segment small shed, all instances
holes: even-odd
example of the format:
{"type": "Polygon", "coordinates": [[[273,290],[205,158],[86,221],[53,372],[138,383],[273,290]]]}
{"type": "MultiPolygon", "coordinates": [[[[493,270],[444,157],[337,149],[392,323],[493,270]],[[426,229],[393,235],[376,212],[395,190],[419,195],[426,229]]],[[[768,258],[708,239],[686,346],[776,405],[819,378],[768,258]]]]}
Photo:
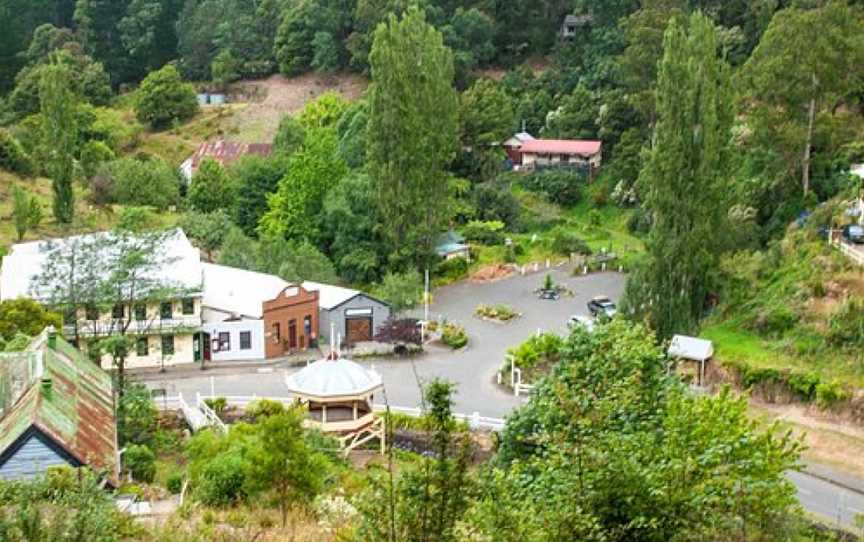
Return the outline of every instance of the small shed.
{"type": "Polygon", "coordinates": [[[0,355],[0,366],[16,367],[16,381],[25,385],[9,390],[0,389],[0,394],[7,395],[2,403],[9,405],[0,413],[0,479],[27,479],[40,475],[53,466],[87,467],[104,474],[108,483],[114,487],[118,485],[118,460],[116,425],[113,407],[113,391],[111,377],[49,328],[33,341],[24,352],[0,355]]]}
{"type": "Polygon", "coordinates": [[[458,258],[463,258],[470,261],[470,247],[465,241],[465,237],[453,230],[451,230],[441,235],[436,241],[435,251],[437,255],[447,260],[458,258]]]}
{"type": "MultiPolygon", "coordinates": [[[[385,302],[358,290],[309,281],[304,281],[300,286],[309,292],[318,292],[319,315],[317,325],[319,332],[318,341],[324,340],[325,330],[332,329],[343,338],[344,342],[349,345],[354,345],[358,343],[372,341],[376,332],[391,316],[391,306],[385,302]]],[[[331,336],[325,339],[330,340],[331,336]]]]}
{"type": "Polygon", "coordinates": [[[568,14],[566,15],[562,24],[561,35],[564,38],[571,38],[576,35],[577,31],[581,28],[590,25],[593,20],[592,16],[587,14],[581,15],[568,14]]]}
{"type": "Polygon", "coordinates": [[[705,364],[714,356],[714,350],[712,341],[683,335],[674,335],[671,341],[667,352],[669,356],[678,359],[698,363],[698,386],[703,385],[705,373],[705,364]]]}
{"type": "Polygon", "coordinates": [[[536,139],[529,133],[523,130],[523,131],[515,134],[508,139],[502,144],[509,160],[515,165],[521,165],[522,163],[521,147],[527,142],[536,139]]]}
{"type": "Polygon", "coordinates": [[[383,390],[383,381],[379,374],[352,361],[339,357],[335,350],[331,350],[332,359],[323,359],[310,364],[301,370],[286,377],[286,387],[308,410],[306,425],[337,436],[346,453],[371,440],[378,438],[384,453],[385,435],[382,421],[373,411],[374,394],[383,390]]]}

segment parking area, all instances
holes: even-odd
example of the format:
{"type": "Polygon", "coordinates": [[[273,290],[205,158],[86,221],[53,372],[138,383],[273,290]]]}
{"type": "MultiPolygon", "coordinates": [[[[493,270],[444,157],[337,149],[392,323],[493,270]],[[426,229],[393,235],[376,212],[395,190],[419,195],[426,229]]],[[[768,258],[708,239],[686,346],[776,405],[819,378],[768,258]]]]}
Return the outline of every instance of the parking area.
{"type": "MultiPolygon", "coordinates": [[[[389,403],[396,406],[415,407],[420,405],[420,391],[418,379],[422,382],[438,377],[456,384],[455,411],[468,414],[478,412],[484,416],[503,417],[523,401],[495,385],[495,374],[505,358],[507,349],[517,345],[539,330],[565,332],[570,316],[588,314],[587,303],[593,296],[606,295],[617,302],[624,290],[625,276],[617,273],[601,273],[575,277],[563,269],[551,269],[550,273],[555,281],[573,292],[555,301],[538,299],[534,291],[541,286],[545,272],[513,277],[489,283],[460,282],[435,291],[430,309],[432,319],[442,317],[464,325],[470,339],[468,347],[455,352],[447,348],[432,346],[423,354],[409,360],[389,358],[362,360],[382,373],[389,403]],[[522,314],[520,318],[503,324],[480,320],[472,314],[480,303],[489,305],[506,304],[522,314]]],[[[150,382],[150,386],[163,388],[172,395],[180,392],[191,397],[196,391],[226,395],[285,395],[284,378],[270,371],[262,373],[244,371],[236,374],[203,375],[182,379],[172,379],[169,373],[163,382],[150,382]]],[[[376,403],[383,403],[385,398],[376,398],[376,403]]],[[[420,308],[413,316],[423,315],[420,308]]]]}

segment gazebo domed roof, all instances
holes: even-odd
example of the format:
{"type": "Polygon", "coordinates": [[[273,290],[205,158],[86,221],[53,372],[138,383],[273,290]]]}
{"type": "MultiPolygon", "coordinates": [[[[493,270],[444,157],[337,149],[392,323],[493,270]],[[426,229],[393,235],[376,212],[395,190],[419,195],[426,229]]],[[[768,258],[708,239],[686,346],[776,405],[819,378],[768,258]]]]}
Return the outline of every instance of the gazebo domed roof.
{"type": "Polygon", "coordinates": [[[351,397],[367,395],[383,386],[381,376],[375,372],[347,359],[328,360],[324,359],[315,362],[296,372],[286,377],[286,384],[290,392],[301,397],[319,399],[351,397]]]}

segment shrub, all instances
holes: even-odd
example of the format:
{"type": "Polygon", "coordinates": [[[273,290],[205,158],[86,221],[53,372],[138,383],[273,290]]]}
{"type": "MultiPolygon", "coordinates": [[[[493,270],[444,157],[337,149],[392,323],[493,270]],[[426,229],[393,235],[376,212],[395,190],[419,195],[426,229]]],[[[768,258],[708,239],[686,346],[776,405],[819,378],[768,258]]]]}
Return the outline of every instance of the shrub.
{"type": "Polygon", "coordinates": [[[590,255],[592,251],[585,241],[572,232],[562,228],[557,228],[552,231],[552,238],[551,247],[555,252],[560,254],[569,255],[574,253],[584,255],[590,255]]]}
{"type": "Polygon", "coordinates": [[[803,400],[810,401],[815,398],[817,389],[820,383],[820,379],[819,374],[812,372],[806,373],[794,373],[789,376],[788,381],[789,387],[794,392],[803,400]]]}
{"type": "Polygon", "coordinates": [[[157,412],[151,397],[150,390],[142,384],[136,383],[127,383],[125,391],[118,407],[118,436],[121,446],[128,444],[148,444],[152,442],[153,432],[156,425],[157,412]]]}
{"type": "Polygon", "coordinates": [[[528,175],[522,178],[521,185],[532,192],[543,194],[548,201],[565,206],[572,206],[579,202],[582,196],[582,186],[584,182],[584,175],[578,172],[563,170],[547,170],[528,175]]]}
{"type": "Polygon", "coordinates": [[[374,337],[376,341],[388,343],[402,343],[421,344],[421,334],[418,320],[413,318],[395,319],[389,319],[379,327],[374,337]]]}
{"type": "Polygon", "coordinates": [[[210,408],[217,414],[223,413],[227,406],[227,399],[224,397],[216,397],[216,398],[205,399],[205,404],[210,408]]]}
{"type": "Polygon", "coordinates": [[[508,352],[512,358],[515,365],[519,368],[525,370],[530,370],[544,363],[557,361],[560,355],[564,342],[561,337],[553,333],[543,333],[538,335],[534,335],[517,347],[509,349],[508,352]]]}
{"type": "Polygon", "coordinates": [[[459,257],[440,261],[435,268],[435,275],[450,280],[458,280],[467,274],[469,266],[468,261],[464,258],[459,257]]]}
{"type": "Polygon", "coordinates": [[[504,223],[500,221],[484,221],[473,220],[463,227],[462,232],[466,239],[486,245],[491,245],[500,244],[503,240],[502,234],[504,227],[504,223]]]}
{"type": "Polygon", "coordinates": [[[161,159],[151,159],[144,161],[131,158],[123,158],[104,165],[97,174],[97,178],[104,175],[108,175],[110,186],[110,202],[125,205],[150,206],[160,210],[164,210],[178,202],[180,184],[177,170],[161,159]]]}
{"type": "Polygon", "coordinates": [[[828,342],[834,346],[849,347],[854,347],[864,345],[864,304],[857,300],[853,299],[846,299],[835,313],[831,315],[829,321],[828,342]]]}
{"type": "Polygon", "coordinates": [[[231,453],[225,453],[212,458],[204,464],[199,477],[196,481],[195,492],[196,498],[205,505],[216,506],[224,506],[235,502],[245,497],[244,487],[246,466],[244,462],[238,455],[231,453]]]}
{"type": "Polygon", "coordinates": [[[495,220],[500,221],[510,228],[516,225],[520,217],[520,205],[518,201],[508,189],[496,183],[481,183],[474,186],[471,193],[471,200],[478,219],[486,221],[495,220]]]}
{"type": "Polygon", "coordinates": [[[422,300],[423,290],[423,279],[418,271],[413,270],[403,273],[388,273],[384,278],[382,284],[379,289],[379,296],[390,304],[393,312],[398,314],[404,310],[413,308],[422,300]]]}
{"type": "Polygon", "coordinates": [[[826,382],[822,381],[816,386],[815,395],[817,405],[821,408],[829,408],[841,402],[846,401],[850,398],[851,394],[846,390],[837,382],[826,382]]]}
{"type": "Polygon", "coordinates": [[[135,109],[138,120],[155,128],[163,128],[176,121],[182,121],[192,117],[198,112],[199,108],[195,91],[192,86],[183,82],[180,75],[175,66],[167,64],[160,69],[149,74],[142,82],[136,94],[135,103],[135,109]]]}
{"type": "Polygon", "coordinates": [[[0,169],[1,169],[27,177],[33,173],[33,163],[19,141],[5,129],[0,129],[0,169]]]}
{"type": "Polygon", "coordinates": [[[503,321],[509,321],[519,316],[519,314],[509,306],[501,304],[493,306],[483,304],[476,306],[475,315],[480,317],[503,321]]]}
{"type": "Polygon", "coordinates": [[[150,448],[145,445],[134,444],[127,446],[122,457],[127,471],[130,472],[133,478],[138,481],[149,483],[153,481],[156,469],[155,462],[155,455],[150,448]]]}
{"type": "Polygon", "coordinates": [[[246,413],[251,416],[256,420],[283,413],[285,411],[285,407],[281,402],[267,399],[258,399],[248,404],[246,408],[246,413]]]}
{"type": "Polygon", "coordinates": [[[630,233],[648,233],[651,227],[651,221],[650,214],[639,206],[629,217],[627,221],[627,228],[630,233]]]}
{"type": "Polygon", "coordinates": [[[81,167],[85,177],[89,179],[97,173],[99,167],[104,163],[113,161],[115,158],[115,154],[107,144],[101,141],[91,140],[86,143],[82,149],[80,159],[81,167]]]}
{"type": "Polygon", "coordinates": [[[166,484],[166,488],[171,494],[175,495],[181,493],[184,479],[182,472],[173,472],[167,477],[166,484]]]}
{"type": "Polygon", "coordinates": [[[468,336],[463,326],[453,323],[447,323],[443,325],[442,336],[442,342],[453,349],[459,349],[467,345],[468,341],[468,336]]]}
{"type": "Polygon", "coordinates": [[[779,336],[793,327],[798,320],[798,316],[787,306],[774,306],[760,310],[751,324],[751,327],[760,334],[774,336],[779,336]]]}

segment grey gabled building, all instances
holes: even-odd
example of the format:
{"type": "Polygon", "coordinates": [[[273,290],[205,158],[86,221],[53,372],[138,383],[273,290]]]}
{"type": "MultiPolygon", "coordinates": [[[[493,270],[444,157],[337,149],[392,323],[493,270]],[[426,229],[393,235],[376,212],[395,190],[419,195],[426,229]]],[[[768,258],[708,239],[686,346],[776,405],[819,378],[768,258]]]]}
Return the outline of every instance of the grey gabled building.
{"type": "Polygon", "coordinates": [[[379,328],[391,315],[391,308],[388,304],[358,290],[307,281],[301,284],[306,291],[319,291],[319,323],[320,337],[319,344],[327,344],[331,331],[331,326],[344,343],[352,344],[365,341],[371,341],[379,328]]]}

